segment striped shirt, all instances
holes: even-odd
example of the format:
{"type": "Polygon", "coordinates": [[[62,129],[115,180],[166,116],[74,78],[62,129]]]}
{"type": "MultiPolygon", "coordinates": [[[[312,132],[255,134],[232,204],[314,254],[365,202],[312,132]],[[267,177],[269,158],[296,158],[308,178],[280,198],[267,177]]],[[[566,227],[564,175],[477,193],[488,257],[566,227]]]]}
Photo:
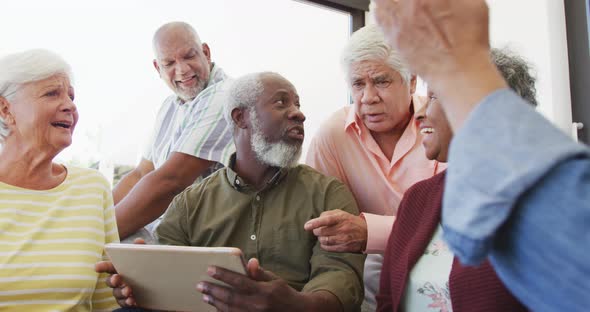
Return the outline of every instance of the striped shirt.
{"type": "Polygon", "coordinates": [[[0,311],[110,311],[117,306],[110,289],[105,284],[106,275],[94,272],[94,264],[104,258],[103,248],[106,243],[119,241],[110,186],[104,177],[94,170],[68,167],[68,174],[64,182],[51,190],[29,190],[0,182],[0,311]]]}
{"type": "MultiPolygon", "coordinates": [[[[143,157],[148,160],[152,161],[156,169],[162,166],[169,157],[172,152],[179,152],[226,165],[235,149],[233,144],[232,129],[225,120],[223,116],[223,109],[226,87],[225,81],[227,77],[221,68],[214,64],[207,86],[193,101],[183,104],[177,96],[173,95],[167,98],[163,104],[156,118],[156,126],[143,157]]],[[[208,171],[204,176],[212,173],[208,171]]]]}

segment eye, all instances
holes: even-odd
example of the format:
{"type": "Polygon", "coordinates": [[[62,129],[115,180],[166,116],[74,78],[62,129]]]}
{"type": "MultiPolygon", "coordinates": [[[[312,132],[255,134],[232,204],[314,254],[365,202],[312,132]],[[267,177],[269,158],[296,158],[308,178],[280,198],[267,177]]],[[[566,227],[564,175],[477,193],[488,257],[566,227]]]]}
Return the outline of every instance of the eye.
{"type": "Polygon", "coordinates": [[[196,56],[196,54],[192,53],[193,54],[186,55],[185,58],[187,60],[194,59],[196,56]]]}
{"type": "Polygon", "coordinates": [[[164,62],[163,65],[165,68],[168,68],[172,66],[173,64],[173,62],[164,62]]]}
{"type": "Polygon", "coordinates": [[[392,80],[388,79],[378,79],[374,81],[376,88],[386,88],[390,86],[392,82],[392,80]]]}
{"type": "Polygon", "coordinates": [[[364,82],[359,80],[360,81],[353,81],[352,86],[355,89],[361,89],[363,88],[365,84],[364,82]]]}
{"type": "Polygon", "coordinates": [[[50,97],[54,97],[59,95],[59,90],[52,90],[47,92],[42,96],[50,97]]]}

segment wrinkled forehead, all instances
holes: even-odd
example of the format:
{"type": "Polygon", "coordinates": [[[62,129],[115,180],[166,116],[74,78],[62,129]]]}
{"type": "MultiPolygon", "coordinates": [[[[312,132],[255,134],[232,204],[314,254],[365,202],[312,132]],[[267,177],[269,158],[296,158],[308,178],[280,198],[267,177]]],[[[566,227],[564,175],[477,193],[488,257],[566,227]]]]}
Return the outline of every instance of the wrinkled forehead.
{"type": "Polygon", "coordinates": [[[298,96],[297,90],[292,83],[282,76],[277,74],[265,74],[261,76],[261,81],[263,86],[264,94],[269,95],[278,93],[282,92],[286,92],[294,96],[298,96]]]}
{"type": "Polygon", "coordinates": [[[401,75],[384,61],[376,60],[364,60],[358,62],[352,63],[350,67],[350,74],[351,78],[368,77],[373,78],[379,76],[388,76],[401,77],[401,75]]]}
{"type": "Polygon", "coordinates": [[[20,90],[24,90],[43,89],[49,88],[62,87],[66,89],[73,89],[70,78],[67,73],[58,73],[43,79],[29,82],[21,85],[20,90]]]}
{"type": "Polygon", "coordinates": [[[171,31],[160,34],[154,39],[154,51],[157,59],[163,59],[172,57],[176,54],[188,53],[190,50],[200,51],[200,44],[198,38],[192,33],[182,29],[171,31]]]}

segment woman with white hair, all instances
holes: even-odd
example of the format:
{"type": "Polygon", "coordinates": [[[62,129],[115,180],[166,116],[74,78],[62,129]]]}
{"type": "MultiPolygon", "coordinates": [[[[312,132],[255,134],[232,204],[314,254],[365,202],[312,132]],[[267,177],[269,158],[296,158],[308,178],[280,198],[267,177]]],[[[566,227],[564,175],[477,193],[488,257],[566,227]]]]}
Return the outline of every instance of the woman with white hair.
{"type": "Polygon", "coordinates": [[[375,295],[378,289],[382,258],[401,198],[406,190],[416,182],[430,177],[444,169],[434,160],[428,160],[425,156],[416,124],[413,120],[413,114],[425,100],[415,96],[416,79],[392,48],[384,40],[383,35],[375,25],[368,25],[353,34],[344,50],[342,59],[354,105],[347,106],[334,113],[322,126],[320,131],[312,140],[307,157],[306,163],[323,173],[340,179],[351,189],[362,213],[356,216],[340,211],[329,212],[307,223],[306,228],[318,236],[323,248],[330,251],[347,252],[364,252],[368,254],[365,264],[364,278],[365,282],[365,303],[362,310],[372,311],[376,308],[375,295]]]}
{"type": "Polygon", "coordinates": [[[70,145],[78,117],[74,96],[69,65],[58,55],[46,50],[29,50],[0,58],[0,290],[0,307],[16,310],[63,311],[83,311],[110,310],[118,306],[105,283],[105,277],[94,272],[94,264],[102,259],[104,243],[118,241],[111,191],[108,182],[97,171],[58,164],[53,160],[61,151],[70,145]]]}

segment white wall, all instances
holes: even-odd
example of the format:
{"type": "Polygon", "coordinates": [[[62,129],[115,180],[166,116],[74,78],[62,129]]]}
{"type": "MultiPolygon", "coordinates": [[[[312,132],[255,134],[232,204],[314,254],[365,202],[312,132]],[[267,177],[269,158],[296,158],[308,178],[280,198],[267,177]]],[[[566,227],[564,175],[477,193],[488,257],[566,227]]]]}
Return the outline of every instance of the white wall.
{"type": "MultiPolygon", "coordinates": [[[[490,21],[491,43],[492,47],[508,47],[528,60],[533,66],[537,79],[537,97],[539,104],[538,110],[560,128],[571,135],[572,119],[568,64],[567,43],[564,6],[563,1],[551,0],[487,0],[490,10],[490,21]]],[[[368,13],[367,18],[368,24],[373,22],[372,14],[368,13]]]]}
{"type": "Polygon", "coordinates": [[[497,47],[508,46],[531,62],[535,68],[537,79],[537,96],[539,103],[539,111],[560,128],[571,135],[572,120],[566,28],[564,6],[563,1],[549,0],[521,0],[517,1],[505,0],[487,0],[490,7],[490,19],[491,45],[497,47]]]}

